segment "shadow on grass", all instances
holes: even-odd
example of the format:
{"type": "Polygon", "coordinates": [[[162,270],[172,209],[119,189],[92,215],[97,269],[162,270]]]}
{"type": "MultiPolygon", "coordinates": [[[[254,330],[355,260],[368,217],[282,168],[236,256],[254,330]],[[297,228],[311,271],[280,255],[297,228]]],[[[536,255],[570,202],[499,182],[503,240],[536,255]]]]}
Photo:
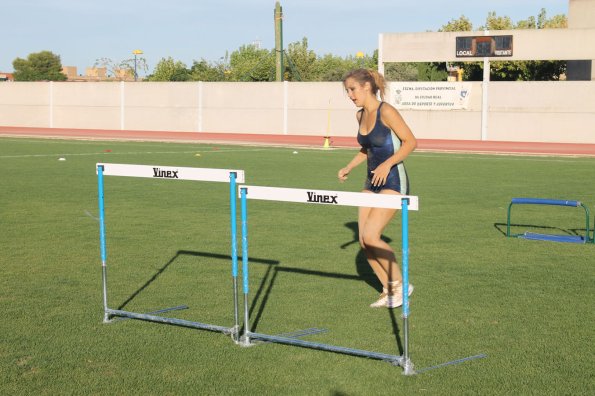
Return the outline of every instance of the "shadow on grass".
{"type": "MultiPolygon", "coordinates": [[[[511,230],[511,235],[518,235],[518,232],[512,232],[512,229],[516,227],[521,227],[528,231],[546,231],[551,234],[559,234],[575,236],[586,235],[586,228],[580,228],[566,229],[557,227],[529,224],[510,224],[511,230]]],[[[507,223],[494,223],[493,225],[495,229],[503,235],[506,236],[507,232],[507,223]]]]}
{"type": "MultiPolygon", "coordinates": [[[[364,281],[378,292],[382,292],[382,285],[369,264],[364,250],[360,248],[357,253],[355,261],[358,278],[364,281]]],[[[388,311],[400,356],[403,354],[403,348],[397,319],[395,316],[395,309],[389,309],[388,311]]],[[[342,245],[341,248],[344,249],[348,246],[354,244],[359,244],[359,231],[357,222],[349,222],[344,225],[353,232],[353,240],[342,245]]],[[[383,235],[382,238],[386,243],[390,244],[393,240],[383,235]]]]}
{"type": "MultiPolygon", "coordinates": [[[[368,262],[364,250],[360,248],[355,259],[356,270],[360,279],[365,281],[370,286],[380,293],[382,290],[382,286],[368,262]]],[[[353,240],[345,243],[341,247],[342,250],[353,244],[359,244],[359,239],[358,222],[349,222],[344,225],[353,232],[353,240]]],[[[382,239],[387,243],[390,244],[393,240],[382,235],[382,239]]]]}
{"type": "MultiPolygon", "coordinates": [[[[231,263],[231,256],[229,255],[209,252],[201,252],[185,250],[178,250],[174,256],[162,267],[158,270],[140,287],[127,298],[117,309],[122,310],[141,293],[157,280],[159,276],[167,270],[176,260],[182,256],[203,257],[222,260],[231,263]]],[[[249,258],[250,263],[255,263],[273,265],[278,265],[280,261],[256,258],[249,258]]],[[[242,256],[238,256],[238,265],[241,265],[242,256]]]]}

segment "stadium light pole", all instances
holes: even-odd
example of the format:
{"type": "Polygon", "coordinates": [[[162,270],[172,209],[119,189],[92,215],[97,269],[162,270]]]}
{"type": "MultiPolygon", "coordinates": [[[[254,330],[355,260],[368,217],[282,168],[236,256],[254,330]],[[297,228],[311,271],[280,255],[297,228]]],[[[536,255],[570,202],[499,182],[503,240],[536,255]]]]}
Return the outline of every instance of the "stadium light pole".
{"type": "Polygon", "coordinates": [[[143,54],[143,51],[138,49],[133,51],[134,57],[134,81],[137,81],[138,76],[137,71],[137,56],[143,54]]]}
{"type": "Polygon", "coordinates": [[[361,51],[359,51],[356,53],[356,57],[358,60],[359,67],[363,68],[364,66],[364,53],[361,51]]]}

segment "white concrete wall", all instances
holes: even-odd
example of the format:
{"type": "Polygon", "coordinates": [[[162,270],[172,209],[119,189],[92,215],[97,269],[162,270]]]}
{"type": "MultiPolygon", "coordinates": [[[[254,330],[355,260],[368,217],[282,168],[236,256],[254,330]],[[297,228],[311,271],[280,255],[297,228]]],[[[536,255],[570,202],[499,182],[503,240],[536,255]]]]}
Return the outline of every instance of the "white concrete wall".
{"type": "MultiPolygon", "coordinates": [[[[345,93],[341,83],[202,83],[194,82],[160,83],[128,82],[124,83],[58,82],[6,82],[0,84],[0,125],[7,126],[95,129],[277,134],[330,136],[355,136],[357,129],[355,108],[345,93]]],[[[568,81],[564,82],[489,82],[488,125],[487,140],[550,142],[595,143],[595,81],[568,81]]],[[[482,83],[472,83],[471,95],[468,108],[464,110],[401,110],[405,119],[419,138],[481,140],[482,83]]]]}

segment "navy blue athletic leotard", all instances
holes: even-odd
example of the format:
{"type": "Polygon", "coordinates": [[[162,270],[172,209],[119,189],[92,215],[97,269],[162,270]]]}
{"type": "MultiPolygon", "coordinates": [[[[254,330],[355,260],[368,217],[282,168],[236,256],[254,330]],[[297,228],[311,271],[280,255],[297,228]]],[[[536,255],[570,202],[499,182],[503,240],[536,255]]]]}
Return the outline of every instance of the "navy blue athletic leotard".
{"type": "MultiPolygon", "coordinates": [[[[401,146],[402,142],[391,129],[382,123],[380,112],[383,102],[381,102],[377,112],[376,121],[374,127],[368,134],[364,135],[358,130],[357,140],[360,145],[367,150],[367,174],[364,189],[377,193],[384,189],[391,189],[405,195],[409,194],[409,182],[403,162],[401,162],[392,167],[387,177],[386,184],[374,187],[372,183],[373,170],[397,152],[401,146]]],[[[363,117],[360,117],[360,131],[361,129],[361,121],[363,117]]]]}

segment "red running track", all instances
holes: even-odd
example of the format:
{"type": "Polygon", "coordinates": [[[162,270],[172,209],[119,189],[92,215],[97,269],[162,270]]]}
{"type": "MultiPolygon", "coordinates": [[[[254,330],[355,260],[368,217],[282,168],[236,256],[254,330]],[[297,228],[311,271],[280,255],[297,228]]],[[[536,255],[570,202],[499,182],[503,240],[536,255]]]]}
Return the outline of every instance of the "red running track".
{"type": "MultiPolygon", "coordinates": [[[[296,146],[323,147],[326,139],[322,136],[255,134],[193,132],[149,131],[48,128],[13,127],[0,126],[0,137],[33,137],[79,139],[90,139],[184,142],[231,144],[246,144],[296,146]]],[[[433,151],[471,153],[511,154],[522,155],[571,156],[595,156],[595,144],[523,142],[429,139],[418,139],[418,151],[433,151]]],[[[359,147],[355,137],[340,137],[332,136],[330,140],[330,147],[359,147]]]]}

